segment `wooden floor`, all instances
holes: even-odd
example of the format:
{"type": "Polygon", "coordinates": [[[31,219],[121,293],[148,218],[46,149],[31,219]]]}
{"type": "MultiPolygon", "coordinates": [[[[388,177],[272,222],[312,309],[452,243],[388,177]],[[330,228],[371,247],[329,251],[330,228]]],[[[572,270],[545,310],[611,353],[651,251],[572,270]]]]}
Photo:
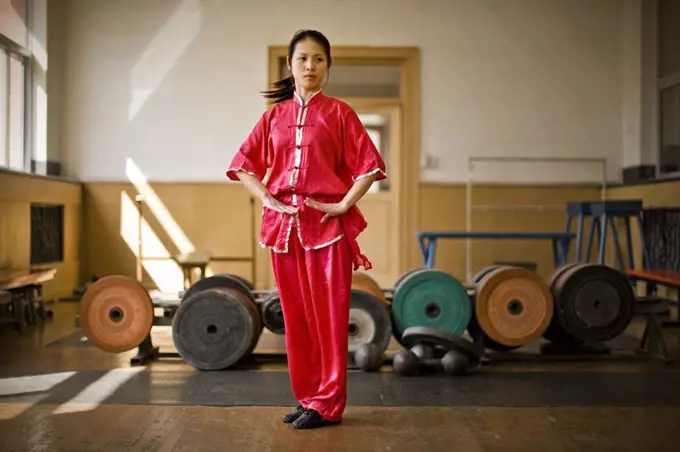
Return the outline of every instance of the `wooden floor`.
{"type": "MultiPolygon", "coordinates": [[[[280,421],[280,416],[289,409],[281,406],[244,407],[177,406],[159,396],[148,404],[123,404],[97,403],[116,389],[116,382],[83,383],[82,393],[66,403],[55,403],[49,392],[66,379],[84,373],[119,369],[124,378],[138,371],[130,368],[129,359],[135,352],[116,355],[106,354],[90,347],[46,346],[74,333],[73,319],[77,303],[54,304],[54,320],[43,328],[34,328],[23,336],[5,327],[0,332],[0,451],[246,451],[497,451],[664,451],[679,450],[680,412],[676,406],[644,406],[624,407],[590,406],[568,407],[427,407],[348,406],[343,425],[315,431],[295,431],[280,421]]],[[[657,362],[649,360],[626,363],[607,362],[556,366],[564,371],[575,368],[627,372],[671,372],[680,375],[677,364],[666,369],[657,362]]],[[[187,373],[188,365],[176,361],[151,363],[145,370],[152,375],[146,383],[152,393],[156,382],[172,380],[180,372],[187,373]]],[[[680,359],[680,330],[665,329],[666,338],[674,356],[680,359]]],[[[502,371],[545,370],[546,364],[512,364],[504,367],[502,371]]]]}

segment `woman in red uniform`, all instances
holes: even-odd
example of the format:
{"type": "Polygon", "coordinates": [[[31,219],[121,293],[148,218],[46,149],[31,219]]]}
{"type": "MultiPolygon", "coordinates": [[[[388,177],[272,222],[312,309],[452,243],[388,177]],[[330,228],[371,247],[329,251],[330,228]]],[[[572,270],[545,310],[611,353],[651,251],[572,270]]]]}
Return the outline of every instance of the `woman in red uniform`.
{"type": "Polygon", "coordinates": [[[294,411],[282,417],[296,428],[315,428],[340,422],[346,405],[346,387],[349,313],[352,271],[362,267],[371,269],[371,263],[361,254],[356,238],[368,226],[355,204],[365,195],[373,181],[386,178],[385,164],[353,109],[342,101],[323,95],[321,88],[331,66],[330,44],[324,35],[315,30],[303,30],[295,34],[289,45],[287,63],[292,76],[276,83],[273,90],[265,92],[265,97],[273,100],[274,105],[264,113],[233,159],[226,173],[231,180],[240,180],[263,204],[260,245],[271,250],[272,262],[285,322],[289,370],[293,391],[299,403],[294,411]],[[268,169],[270,173],[266,185],[262,182],[268,169]]]}

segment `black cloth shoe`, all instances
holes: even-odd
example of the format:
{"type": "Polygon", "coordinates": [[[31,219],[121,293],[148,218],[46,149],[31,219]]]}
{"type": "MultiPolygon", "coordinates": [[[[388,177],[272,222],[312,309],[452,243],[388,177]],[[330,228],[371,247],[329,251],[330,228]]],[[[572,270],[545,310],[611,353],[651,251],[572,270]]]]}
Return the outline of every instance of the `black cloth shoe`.
{"type": "Polygon", "coordinates": [[[285,414],[282,418],[283,422],[289,424],[290,424],[297,420],[301,415],[305,413],[306,410],[303,408],[301,404],[298,404],[295,409],[295,410],[289,413],[285,414]]]}
{"type": "Polygon", "coordinates": [[[334,425],[339,423],[339,421],[329,421],[325,419],[316,411],[312,409],[307,409],[299,418],[292,423],[292,426],[296,429],[311,429],[334,425]]]}

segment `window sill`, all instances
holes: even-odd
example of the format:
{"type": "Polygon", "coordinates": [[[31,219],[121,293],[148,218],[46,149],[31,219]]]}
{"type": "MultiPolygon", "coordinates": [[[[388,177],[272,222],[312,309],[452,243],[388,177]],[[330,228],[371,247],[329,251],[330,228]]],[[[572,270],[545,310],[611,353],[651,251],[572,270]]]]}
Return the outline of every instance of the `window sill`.
{"type": "Polygon", "coordinates": [[[83,182],[77,179],[61,176],[57,176],[45,175],[10,169],[5,167],[0,167],[0,175],[6,174],[10,176],[25,177],[49,181],[68,183],[79,185],[83,185],[83,182]]]}

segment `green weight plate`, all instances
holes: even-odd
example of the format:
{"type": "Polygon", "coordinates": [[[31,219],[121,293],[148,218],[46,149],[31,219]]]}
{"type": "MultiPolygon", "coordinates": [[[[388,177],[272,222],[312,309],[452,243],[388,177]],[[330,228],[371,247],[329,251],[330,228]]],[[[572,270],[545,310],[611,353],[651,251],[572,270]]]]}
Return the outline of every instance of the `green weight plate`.
{"type": "Polygon", "coordinates": [[[466,290],[462,283],[453,276],[444,272],[432,269],[419,269],[404,277],[396,288],[392,306],[393,331],[396,339],[401,342],[401,335],[407,328],[416,326],[435,327],[460,335],[465,331],[472,316],[472,306],[466,290]]]}
{"type": "Polygon", "coordinates": [[[404,279],[412,274],[413,273],[422,270],[421,268],[415,268],[417,269],[412,269],[405,273],[400,276],[397,280],[394,285],[395,290],[401,284],[404,279]]]}

